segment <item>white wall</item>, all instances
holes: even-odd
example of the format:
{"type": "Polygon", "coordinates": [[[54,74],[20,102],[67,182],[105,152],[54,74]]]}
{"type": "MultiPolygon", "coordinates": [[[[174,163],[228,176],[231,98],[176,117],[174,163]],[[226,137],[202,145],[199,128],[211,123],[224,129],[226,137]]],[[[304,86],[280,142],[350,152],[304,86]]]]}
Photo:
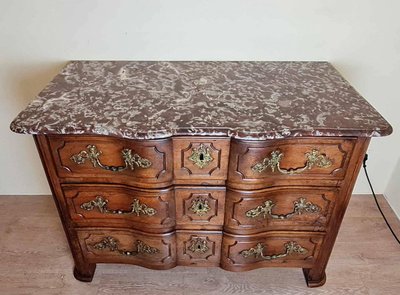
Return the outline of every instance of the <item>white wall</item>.
{"type": "Polygon", "coordinates": [[[395,209],[398,216],[400,220],[400,210],[398,210],[400,207],[400,180],[399,182],[400,174],[400,157],[397,162],[394,170],[388,184],[384,193],[384,194],[386,198],[390,203],[391,207],[395,209]]]}
{"type": "MultiPolygon", "coordinates": [[[[392,0],[272,0],[219,0],[202,1],[176,0],[143,1],[127,0],[92,1],[76,0],[63,1],[47,0],[0,0],[0,194],[44,194],[49,192],[31,137],[10,133],[8,124],[17,114],[45,85],[69,59],[185,60],[327,60],[332,62],[342,73],[393,125],[395,132],[391,137],[373,139],[370,150],[369,171],[377,192],[384,192],[398,157],[400,118],[398,111],[400,103],[397,99],[400,73],[400,23],[398,19],[400,1],[392,0]]],[[[369,193],[368,188],[362,175],[356,186],[356,193],[369,193]]],[[[400,205],[393,194],[387,196],[399,214],[400,205]]]]}

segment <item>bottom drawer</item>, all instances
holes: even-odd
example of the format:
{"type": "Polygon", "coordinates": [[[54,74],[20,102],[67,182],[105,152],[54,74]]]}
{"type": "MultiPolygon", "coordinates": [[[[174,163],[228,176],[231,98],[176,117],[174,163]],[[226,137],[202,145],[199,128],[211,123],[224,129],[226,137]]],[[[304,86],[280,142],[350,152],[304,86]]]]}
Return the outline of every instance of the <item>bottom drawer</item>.
{"type": "Polygon", "coordinates": [[[89,263],[124,263],[133,264],[153,269],[168,269],[176,266],[176,240],[175,233],[161,234],[150,234],[132,230],[102,229],[92,229],[88,230],[77,230],[80,244],[85,257],[89,263]]]}
{"type": "Polygon", "coordinates": [[[269,232],[265,233],[252,235],[233,235],[224,233],[222,245],[221,262],[221,267],[230,271],[242,271],[271,266],[278,267],[292,267],[311,268],[316,260],[325,233],[295,232],[291,233],[285,232],[269,232]]]}
{"type": "Polygon", "coordinates": [[[177,231],[177,253],[178,265],[191,266],[219,266],[220,264],[221,243],[222,239],[222,232],[214,231],[185,231],[177,231]]]}

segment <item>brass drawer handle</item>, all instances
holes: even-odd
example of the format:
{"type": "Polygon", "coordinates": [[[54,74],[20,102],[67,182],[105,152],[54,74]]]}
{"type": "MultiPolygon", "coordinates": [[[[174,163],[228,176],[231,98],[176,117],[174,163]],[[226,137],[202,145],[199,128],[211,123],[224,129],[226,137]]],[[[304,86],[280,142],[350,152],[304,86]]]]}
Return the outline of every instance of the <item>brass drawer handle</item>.
{"type": "Polygon", "coordinates": [[[136,240],[135,244],[136,248],[136,250],[132,250],[128,251],[119,249],[118,244],[118,240],[110,236],[104,238],[99,242],[93,245],[93,247],[97,250],[104,250],[108,249],[113,252],[115,251],[121,254],[121,255],[130,256],[136,256],[140,254],[155,254],[160,252],[160,250],[156,248],[150,246],[146,244],[142,241],[140,240],[136,240]]]}
{"type": "Polygon", "coordinates": [[[95,199],[85,203],[82,203],[80,207],[85,210],[90,211],[97,208],[99,212],[106,214],[110,214],[129,215],[134,214],[139,217],[141,214],[151,216],[156,214],[158,212],[153,208],[149,207],[145,204],[141,204],[138,199],[133,199],[131,206],[131,210],[125,211],[120,209],[114,210],[109,210],[107,207],[109,201],[101,196],[96,196],[95,199]]]}
{"type": "Polygon", "coordinates": [[[280,163],[284,155],[283,153],[277,150],[271,152],[271,158],[265,157],[262,162],[257,163],[251,167],[252,171],[260,173],[269,167],[273,173],[276,170],[282,174],[298,174],[310,169],[316,166],[320,168],[329,168],[332,164],[332,160],[328,158],[325,154],[321,154],[318,149],[312,149],[312,151],[305,153],[306,158],[306,162],[303,167],[295,168],[284,169],[280,167],[280,163]]]}
{"type": "Polygon", "coordinates": [[[211,157],[210,149],[203,144],[199,144],[201,145],[197,148],[192,148],[192,153],[188,160],[190,160],[201,169],[205,167],[211,163],[214,160],[212,156],[211,157]]]}
{"type": "Polygon", "coordinates": [[[79,165],[84,164],[87,159],[91,161],[94,167],[99,167],[106,170],[110,171],[117,172],[123,171],[127,169],[134,170],[135,167],[148,168],[153,164],[147,158],[143,158],[137,154],[132,154],[132,149],[123,149],[121,153],[125,164],[125,166],[113,166],[105,165],[101,163],[99,157],[103,152],[99,151],[95,145],[88,145],[86,150],[81,151],[77,154],[73,155],[70,159],[74,162],[79,165]]]}
{"type": "Polygon", "coordinates": [[[257,206],[257,207],[246,212],[246,217],[251,218],[255,218],[262,214],[264,218],[270,217],[273,219],[288,219],[296,215],[300,215],[304,213],[317,213],[321,211],[321,209],[319,206],[307,201],[305,198],[300,198],[292,203],[295,205],[293,211],[287,214],[273,214],[272,211],[273,208],[276,204],[271,200],[264,201],[264,205],[257,206]]]}
{"type": "Polygon", "coordinates": [[[208,200],[201,197],[197,197],[196,199],[192,201],[191,206],[189,209],[194,213],[198,215],[198,216],[202,216],[209,212],[210,208],[211,209],[208,203],[208,200]]]}
{"type": "Polygon", "coordinates": [[[264,251],[265,247],[263,244],[259,243],[256,245],[256,247],[241,251],[240,253],[244,258],[253,257],[257,258],[261,258],[264,260],[273,260],[281,258],[283,258],[292,254],[305,254],[309,251],[308,250],[299,245],[296,241],[290,241],[284,244],[285,251],[284,253],[268,255],[264,255],[264,251]]]}

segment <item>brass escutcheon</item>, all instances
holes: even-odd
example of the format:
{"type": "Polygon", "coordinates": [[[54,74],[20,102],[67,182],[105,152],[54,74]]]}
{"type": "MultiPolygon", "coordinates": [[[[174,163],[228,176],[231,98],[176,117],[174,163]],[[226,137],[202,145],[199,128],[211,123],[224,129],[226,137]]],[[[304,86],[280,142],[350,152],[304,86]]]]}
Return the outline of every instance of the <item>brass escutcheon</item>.
{"type": "Polygon", "coordinates": [[[190,160],[201,169],[205,167],[214,160],[213,159],[211,155],[209,147],[207,147],[203,144],[199,144],[201,145],[197,148],[192,148],[192,153],[188,160],[190,160]]]}
{"type": "Polygon", "coordinates": [[[200,197],[195,198],[197,199],[192,200],[192,203],[190,208],[189,208],[191,211],[199,216],[202,216],[208,213],[211,208],[210,207],[207,199],[200,197]]]}

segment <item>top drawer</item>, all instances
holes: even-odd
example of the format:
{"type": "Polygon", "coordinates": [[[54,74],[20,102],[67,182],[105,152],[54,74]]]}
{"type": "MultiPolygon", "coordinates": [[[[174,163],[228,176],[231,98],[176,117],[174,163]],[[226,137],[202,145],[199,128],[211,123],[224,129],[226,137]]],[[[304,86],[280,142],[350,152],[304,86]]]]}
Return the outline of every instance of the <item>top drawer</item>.
{"type": "Polygon", "coordinates": [[[350,138],[346,139],[330,138],[299,138],[297,139],[267,140],[265,141],[245,141],[233,140],[231,146],[230,162],[228,180],[232,187],[250,186],[255,189],[275,185],[290,185],[294,184],[315,185],[317,180],[318,185],[323,185],[323,181],[327,181],[326,185],[337,185],[337,182],[343,179],[356,141],[356,139],[350,138]]]}
{"type": "Polygon", "coordinates": [[[206,137],[173,137],[174,161],[174,179],[176,184],[225,184],[225,180],[227,179],[227,175],[230,138],[206,137]]]}
{"type": "Polygon", "coordinates": [[[51,151],[55,162],[58,176],[63,178],[67,182],[87,181],[94,182],[105,182],[130,184],[145,187],[151,186],[158,187],[169,185],[172,181],[172,143],[170,139],[160,140],[126,140],[109,137],[87,136],[62,136],[56,137],[50,136],[49,139],[51,151]]]}

